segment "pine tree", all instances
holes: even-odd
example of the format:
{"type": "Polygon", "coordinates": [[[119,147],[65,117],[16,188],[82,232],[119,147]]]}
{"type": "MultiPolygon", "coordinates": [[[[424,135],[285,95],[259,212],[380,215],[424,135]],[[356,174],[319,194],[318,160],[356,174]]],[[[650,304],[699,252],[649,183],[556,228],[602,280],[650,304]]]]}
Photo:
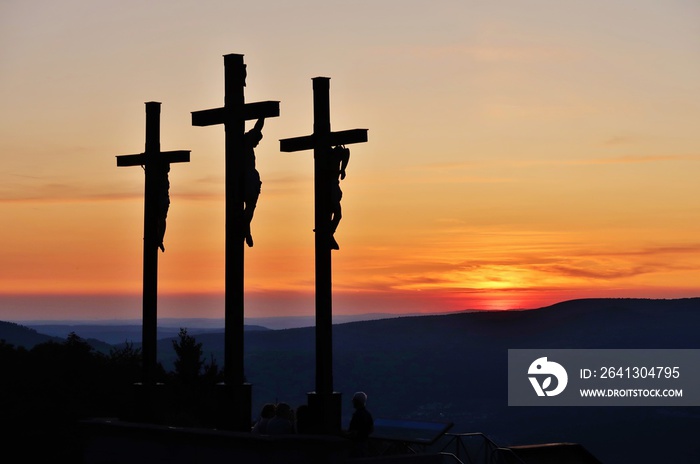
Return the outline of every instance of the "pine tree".
{"type": "Polygon", "coordinates": [[[174,364],[175,368],[175,376],[178,381],[186,385],[192,385],[196,383],[204,364],[203,357],[202,343],[197,343],[194,337],[187,334],[186,328],[181,328],[179,334],[179,340],[172,342],[177,358],[174,364]]]}

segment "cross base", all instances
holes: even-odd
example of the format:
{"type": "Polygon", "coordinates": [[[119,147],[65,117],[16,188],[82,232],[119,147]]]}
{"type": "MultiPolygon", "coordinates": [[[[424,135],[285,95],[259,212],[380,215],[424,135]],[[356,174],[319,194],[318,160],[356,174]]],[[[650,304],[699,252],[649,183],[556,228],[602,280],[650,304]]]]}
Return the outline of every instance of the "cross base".
{"type": "Polygon", "coordinates": [[[220,383],[215,386],[214,392],[216,399],[217,408],[215,420],[216,427],[220,429],[244,432],[250,432],[252,427],[252,384],[246,383],[237,385],[233,384],[220,383]]]}
{"type": "Polygon", "coordinates": [[[342,396],[341,392],[323,393],[310,392],[307,394],[311,427],[312,433],[337,435],[341,433],[341,415],[342,407],[341,402],[342,396]]]}
{"type": "Polygon", "coordinates": [[[132,385],[132,398],[131,407],[124,419],[135,422],[158,423],[162,421],[165,415],[167,408],[166,402],[169,396],[166,386],[162,383],[136,383],[132,385]]]}

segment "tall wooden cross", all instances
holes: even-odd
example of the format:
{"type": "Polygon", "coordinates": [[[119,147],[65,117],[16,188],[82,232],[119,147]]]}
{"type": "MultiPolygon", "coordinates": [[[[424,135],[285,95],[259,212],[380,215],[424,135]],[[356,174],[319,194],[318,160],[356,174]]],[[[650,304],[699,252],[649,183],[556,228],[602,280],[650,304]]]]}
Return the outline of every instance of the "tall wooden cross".
{"type": "Polygon", "coordinates": [[[341,407],[339,394],[333,391],[332,331],[332,286],[331,245],[332,241],[331,204],[333,182],[337,181],[337,172],[333,173],[330,161],[331,150],[334,146],[364,142],[368,140],[366,128],[332,132],[330,121],[330,78],[324,77],[312,78],[313,88],[314,122],[312,135],[280,140],[280,151],[291,152],[314,149],[315,256],[316,378],[316,391],[309,395],[309,404],[320,432],[333,433],[339,431],[341,407]]]}
{"type": "Polygon", "coordinates": [[[165,229],[165,219],[169,203],[168,190],[169,186],[168,175],[170,163],[190,162],[190,150],[160,152],[160,102],[146,102],[146,129],[145,152],[140,154],[124,155],[117,156],[117,166],[143,166],[145,171],[144,218],[143,275],[143,297],[142,307],[143,315],[142,338],[142,384],[150,387],[155,384],[155,375],[157,363],[157,298],[158,276],[158,248],[162,246],[162,240],[165,229]]]}
{"type": "Polygon", "coordinates": [[[250,389],[245,383],[244,366],[244,238],[247,225],[244,214],[244,147],[245,121],[279,116],[279,101],[268,101],[246,104],[244,94],[246,71],[243,55],[237,54],[224,55],[225,90],[224,107],[192,112],[192,126],[205,126],[223,124],[225,131],[225,321],[224,372],[226,385],[231,387],[236,397],[234,407],[241,416],[234,419],[239,424],[233,424],[233,428],[250,429],[251,408],[250,389]]]}

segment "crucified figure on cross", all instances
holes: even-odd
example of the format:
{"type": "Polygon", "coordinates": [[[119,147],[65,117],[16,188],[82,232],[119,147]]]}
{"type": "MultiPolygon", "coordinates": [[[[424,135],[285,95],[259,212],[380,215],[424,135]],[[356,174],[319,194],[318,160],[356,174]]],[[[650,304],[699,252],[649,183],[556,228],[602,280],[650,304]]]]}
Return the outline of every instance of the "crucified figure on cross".
{"type": "Polygon", "coordinates": [[[165,252],[164,241],[164,237],[166,229],[166,221],[170,203],[169,190],[170,185],[169,180],[169,175],[170,167],[169,163],[165,163],[164,165],[159,167],[158,174],[160,178],[159,186],[158,199],[157,220],[158,246],[162,252],[165,252]]]}
{"type": "Polygon", "coordinates": [[[339,145],[332,148],[329,159],[330,179],[332,184],[331,191],[330,212],[331,210],[331,248],[335,250],[339,250],[339,246],[334,237],[334,234],[342,217],[341,201],[342,197],[342,191],[340,187],[340,181],[346,178],[346,170],[349,160],[350,151],[343,145],[339,145]]]}
{"type": "Polygon", "coordinates": [[[244,170],[244,213],[245,229],[244,231],[246,244],[250,247],[254,246],[251,231],[251,224],[259,196],[261,192],[261,180],[260,175],[256,168],[256,163],[254,150],[257,146],[263,137],[262,130],[264,123],[264,118],[259,118],[252,129],[245,133],[244,138],[243,168],[244,170]]]}

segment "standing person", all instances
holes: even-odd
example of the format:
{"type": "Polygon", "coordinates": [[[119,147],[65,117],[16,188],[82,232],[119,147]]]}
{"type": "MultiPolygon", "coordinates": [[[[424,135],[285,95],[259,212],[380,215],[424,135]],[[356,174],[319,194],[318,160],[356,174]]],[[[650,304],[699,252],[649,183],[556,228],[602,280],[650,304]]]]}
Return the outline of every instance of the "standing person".
{"type": "Polygon", "coordinates": [[[301,434],[306,434],[311,433],[312,428],[311,427],[309,412],[309,408],[307,404],[303,404],[298,406],[296,410],[295,419],[296,433],[301,434]]]}
{"type": "Polygon", "coordinates": [[[251,224],[259,196],[261,192],[261,183],[260,175],[256,168],[256,160],[254,150],[257,146],[263,137],[262,130],[264,123],[264,117],[257,120],[253,128],[244,134],[244,151],[243,155],[244,183],[244,228],[244,236],[246,243],[249,247],[253,247],[253,241],[251,233],[251,224]]]}
{"type": "Polygon", "coordinates": [[[350,457],[363,457],[368,456],[369,452],[368,440],[374,429],[374,423],[372,415],[366,408],[367,396],[365,393],[360,391],[355,393],[352,399],[352,403],[355,410],[351,419],[348,431],[349,437],[353,442],[353,446],[350,453],[350,457]]]}

